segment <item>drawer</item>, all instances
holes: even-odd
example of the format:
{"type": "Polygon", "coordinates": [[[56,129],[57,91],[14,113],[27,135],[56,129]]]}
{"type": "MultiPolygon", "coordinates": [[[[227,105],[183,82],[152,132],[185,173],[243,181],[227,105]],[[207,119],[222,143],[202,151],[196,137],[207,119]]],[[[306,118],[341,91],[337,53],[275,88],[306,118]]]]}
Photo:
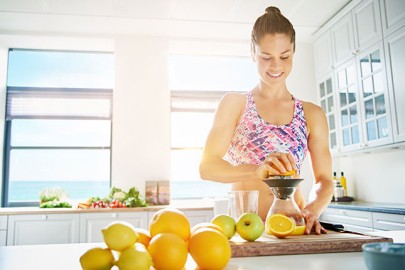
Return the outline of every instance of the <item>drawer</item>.
{"type": "Polygon", "coordinates": [[[0,230],[6,230],[7,228],[7,222],[8,216],[0,216],[0,230]]]}
{"type": "Polygon", "coordinates": [[[403,215],[394,214],[378,213],[373,213],[373,224],[375,229],[384,230],[405,230],[405,216],[403,215]]]}
{"type": "Polygon", "coordinates": [[[327,208],[321,216],[320,220],[322,221],[335,223],[355,225],[357,226],[369,228],[373,228],[373,220],[371,212],[363,211],[351,210],[343,209],[327,208]]]}

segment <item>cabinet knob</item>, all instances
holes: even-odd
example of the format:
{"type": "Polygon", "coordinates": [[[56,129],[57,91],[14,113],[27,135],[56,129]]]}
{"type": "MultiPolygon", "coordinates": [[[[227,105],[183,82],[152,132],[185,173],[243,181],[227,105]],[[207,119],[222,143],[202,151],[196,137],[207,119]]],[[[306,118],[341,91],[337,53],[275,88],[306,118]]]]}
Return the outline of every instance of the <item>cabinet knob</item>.
{"type": "Polygon", "coordinates": [[[48,216],[47,218],[47,215],[42,215],[42,220],[47,220],[48,216]]]}
{"type": "Polygon", "coordinates": [[[116,213],[112,213],[112,218],[117,218],[118,216],[118,214],[116,213]]]}

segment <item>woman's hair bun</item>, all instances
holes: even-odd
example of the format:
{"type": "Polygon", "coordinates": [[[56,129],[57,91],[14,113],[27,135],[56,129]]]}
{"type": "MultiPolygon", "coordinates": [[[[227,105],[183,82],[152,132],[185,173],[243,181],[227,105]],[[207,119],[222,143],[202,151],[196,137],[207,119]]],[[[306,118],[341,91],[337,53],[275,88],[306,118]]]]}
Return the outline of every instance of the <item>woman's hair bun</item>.
{"type": "Polygon", "coordinates": [[[281,14],[280,10],[279,9],[279,8],[272,6],[270,6],[266,8],[265,11],[267,14],[270,13],[279,13],[281,14]]]}

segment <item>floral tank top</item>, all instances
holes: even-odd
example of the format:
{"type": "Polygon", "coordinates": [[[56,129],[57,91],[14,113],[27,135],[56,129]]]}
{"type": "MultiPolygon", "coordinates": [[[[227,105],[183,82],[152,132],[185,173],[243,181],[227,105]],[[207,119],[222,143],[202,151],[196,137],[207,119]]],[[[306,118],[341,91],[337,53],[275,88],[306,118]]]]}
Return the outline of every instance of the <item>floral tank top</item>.
{"type": "Polygon", "coordinates": [[[273,125],[268,123],[259,116],[253,96],[253,91],[247,92],[247,99],[244,112],[236,128],[229,148],[224,158],[233,165],[246,164],[261,164],[271,152],[278,152],[291,153],[294,158],[298,171],[300,171],[301,166],[307,152],[307,128],[306,121],[301,101],[293,97],[294,103],[294,115],[292,121],[285,125],[273,125]]]}

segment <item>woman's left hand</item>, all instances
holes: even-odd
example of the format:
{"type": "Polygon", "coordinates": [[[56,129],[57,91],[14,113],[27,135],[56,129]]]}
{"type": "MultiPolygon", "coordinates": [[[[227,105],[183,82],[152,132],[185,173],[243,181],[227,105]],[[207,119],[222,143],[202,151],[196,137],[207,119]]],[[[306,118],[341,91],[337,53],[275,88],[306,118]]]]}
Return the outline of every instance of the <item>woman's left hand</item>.
{"type": "Polygon", "coordinates": [[[307,209],[304,209],[300,212],[302,212],[302,215],[305,220],[306,225],[305,234],[310,234],[312,230],[315,234],[317,234],[318,235],[322,233],[326,234],[327,232],[327,230],[323,228],[319,222],[317,217],[312,212],[307,209]]]}

